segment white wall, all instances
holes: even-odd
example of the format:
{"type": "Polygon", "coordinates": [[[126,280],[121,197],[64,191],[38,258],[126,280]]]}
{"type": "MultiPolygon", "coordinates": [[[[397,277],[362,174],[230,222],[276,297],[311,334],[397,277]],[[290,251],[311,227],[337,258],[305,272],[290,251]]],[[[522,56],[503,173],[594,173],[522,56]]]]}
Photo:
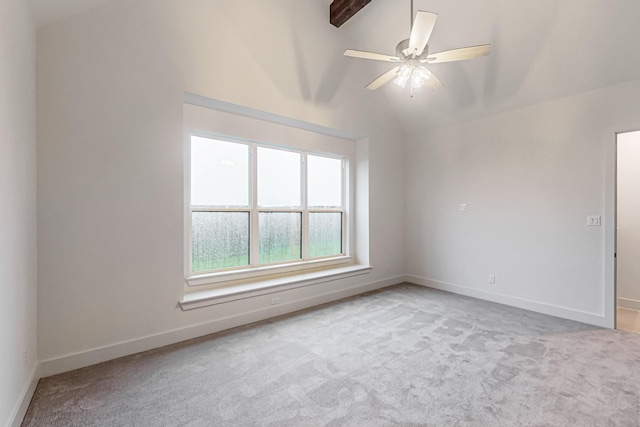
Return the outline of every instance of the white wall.
{"type": "Polygon", "coordinates": [[[406,147],[407,181],[407,200],[406,268],[413,281],[450,290],[596,324],[609,325],[605,296],[606,289],[605,245],[612,236],[605,236],[605,227],[586,227],[586,215],[601,215],[605,226],[612,220],[606,216],[611,190],[607,185],[612,173],[610,153],[615,142],[614,132],[639,119],[640,80],[627,83],[506,112],[474,121],[413,136],[406,147]],[[459,203],[468,203],[468,212],[459,212],[459,203]],[[496,274],[496,284],[487,283],[490,274],[496,274]]]}
{"type": "Polygon", "coordinates": [[[0,3],[0,290],[0,425],[7,425],[22,410],[19,406],[29,391],[37,361],[36,336],[37,309],[36,230],[35,77],[35,32],[26,3],[22,0],[5,0],[0,3]]]}
{"type": "Polygon", "coordinates": [[[38,31],[39,291],[39,352],[45,375],[231,325],[239,315],[250,313],[256,318],[285,311],[289,303],[304,300],[314,304],[343,294],[327,294],[373,282],[373,286],[391,283],[403,274],[404,188],[402,141],[383,107],[362,86],[357,70],[341,57],[343,33],[329,24],[325,2],[278,1],[140,0],[111,2],[38,31]],[[185,91],[369,137],[371,262],[374,267],[372,274],[282,294],[280,307],[263,312],[270,305],[265,297],[183,312],[176,306],[183,293],[183,219],[182,98],[185,91]]]}
{"type": "Polygon", "coordinates": [[[638,261],[640,257],[640,132],[628,132],[618,135],[617,154],[617,281],[617,291],[618,305],[629,308],[640,309],[640,265],[638,261]]]}

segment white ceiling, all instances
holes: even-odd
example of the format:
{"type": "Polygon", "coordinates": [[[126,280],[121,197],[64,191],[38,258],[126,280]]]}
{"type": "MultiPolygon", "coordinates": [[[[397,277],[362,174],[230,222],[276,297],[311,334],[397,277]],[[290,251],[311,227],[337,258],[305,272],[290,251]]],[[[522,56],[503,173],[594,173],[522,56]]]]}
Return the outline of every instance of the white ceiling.
{"type": "MultiPolygon", "coordinates": [[[[493,44],[491,56],[470,61],[431,65],[430,69],[441,79],[445,87],[436,91],[418,93],[411,100],[407,89],[402,90],[390,83],[378,95],[388,102],[408,133],[468,120],[495,112],[557,98],[640,78],[640,0],[415,0],[415,8],[437,13],[439,18],[429,43],[430,51],[435,52],[459,47],[488,43],[493,44]]],[[[354,44],[351,48],[394,54],[396,42],[408,37],[410,30],[410,2],[374,0],[342,27],[353,33],[354,44]]],[[[391,66],[367,60],[368,68],[361,77],[363,87],[391,66]]],[[[365,61],[348,58],[349,61],[365,61]]]]}
{"type": "Polygon", "coordinates": [[[92,8],[99,4],[112,0],[27,0],[29,5],[34,22],[37,28],[41,27],[59,20],[82,12],[92,8]]]}
{"type": "MultiPolygon", "coordinates": [[[[640,15],[640,0],[415,0],[415,9],[434,12],[440,15],[428,47],[433,52],[490,42],[493,46],[491,56],[470,61],[431,65],[431,69],[446,86],[436,91],[417,93],[410,99],[408,89],[401,90],[392,83],[369,95],[374,102],[385,101],[408,134],[472,119],[495,112],[574,94],[622,82],[640,78],[640,26],[636,23],[640,15]]],[[[397,43],[408,37],[410,29],[410,0],[372,0],[365,8],[336,31],[344,33],[344,47],[393,54],[397,43]]],[[[84,11],[109,0],[28,0],[37,27],[84,11]]],[[[372,80],[390,68],[389,64],[344,57],[345,61],[362,76],[362,90],[372,80]]],[[[319,0],[326,4],[328,25],[328,6],[331,0],[319,0]]]]}

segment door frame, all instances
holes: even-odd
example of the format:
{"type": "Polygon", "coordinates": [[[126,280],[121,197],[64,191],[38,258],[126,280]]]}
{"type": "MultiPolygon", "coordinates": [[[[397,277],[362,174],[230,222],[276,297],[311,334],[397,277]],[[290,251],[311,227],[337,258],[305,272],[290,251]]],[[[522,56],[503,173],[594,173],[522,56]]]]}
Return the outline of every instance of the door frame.
{"type": "Polygon", "coordinates": [[[602,138],[606,141],[605,166],[605,191],[604,240],[604,318],[605,326],[612,329],[616,328],[617,289],[616,276],[617,225],[617,154],[618,134],[640,131],[640,121],[631,123],[613,125],[606,128],[606,135],[602,138]]]}

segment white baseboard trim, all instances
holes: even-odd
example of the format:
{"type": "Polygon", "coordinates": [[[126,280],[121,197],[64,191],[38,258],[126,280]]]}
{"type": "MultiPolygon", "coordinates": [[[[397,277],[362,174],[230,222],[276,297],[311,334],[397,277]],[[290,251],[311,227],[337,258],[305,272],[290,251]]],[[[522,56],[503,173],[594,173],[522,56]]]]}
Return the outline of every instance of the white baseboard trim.
{"type": "Polygon", "coordinates": [[[18,427],[21,425],[37,386],[38,382],[41,377],[39,373],[40,369],[40,364],[36,363],[32,370],[15,407],[10,416],[7,426],[10,427],[18,427]]]}
{"type": "Polygon", "coordinates": [[[40,362],[40,377],[46,377],[122,357],[214,333],[308,308],[397,284],[403,283],[405,276],[396,276],[389,278],[349,287],[337,291],[333,291],[294,301],[236,315],[186,327],[175,329],[130,340],[49,359],[40,362]]]}
{"type": "Polygon", "coordinates": [[[633,299],[624,298],[618,297],[617,300],[617,307],[640,311],[640,301],[633,299]]]}
{"type": "Polygon", "coordinates": [[[427,287],[494,302],[540,313],[607,328],[607,325],[603,314],[587,312],[512,296],[495,293],[484,290],[411,275],[405,275],[405,281],[427,287]]]}

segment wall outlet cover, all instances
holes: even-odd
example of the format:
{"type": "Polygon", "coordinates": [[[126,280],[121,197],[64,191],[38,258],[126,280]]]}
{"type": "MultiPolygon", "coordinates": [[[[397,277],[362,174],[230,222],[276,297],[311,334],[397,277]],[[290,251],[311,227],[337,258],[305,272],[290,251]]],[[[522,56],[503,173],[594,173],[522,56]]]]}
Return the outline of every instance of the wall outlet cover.
{"type": "Polygon", "coordinates": [[[587,217],[587,226],[600,226],[601,224],[601,216],[597,215],[590,215],[588,216],[587,217]]]}

